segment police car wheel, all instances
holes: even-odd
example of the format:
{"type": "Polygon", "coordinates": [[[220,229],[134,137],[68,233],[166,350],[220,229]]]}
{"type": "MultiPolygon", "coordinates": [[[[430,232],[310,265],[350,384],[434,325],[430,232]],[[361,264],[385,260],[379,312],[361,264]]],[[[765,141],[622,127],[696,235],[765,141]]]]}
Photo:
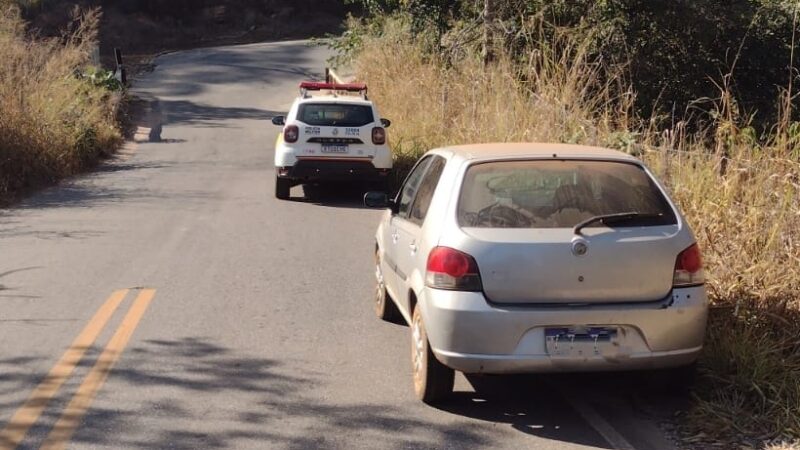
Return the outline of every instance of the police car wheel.
{"type": "Polygon", "coordinates": [[[291,180],[276,177],[275,190],[275,194],[276,198],[284,200],[290,198],[291,180]]]}

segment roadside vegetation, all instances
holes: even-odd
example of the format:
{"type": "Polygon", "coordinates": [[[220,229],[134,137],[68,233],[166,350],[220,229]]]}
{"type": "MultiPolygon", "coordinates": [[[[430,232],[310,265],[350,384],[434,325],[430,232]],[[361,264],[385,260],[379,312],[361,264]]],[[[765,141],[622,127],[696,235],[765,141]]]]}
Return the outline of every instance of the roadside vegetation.
{"type": "Polygon", "coordinates": [[[18,8],[11,3],[0,0],[0,113],[0,203],[11,200],[14,195],[34,187],[52,183],[94,164],[101,157],[115,150],[121,141],[120,132],[116,124],[115,111],[120,98],[115,80],[103,71],[89,67],[90,52],[95,42],[99,16],[97,12],[90,12],[77,19],[73,31],[58,39],[34,39],[28,35],[18,8]]]}
{"type": "Polygon", "coordinates": [[[702,447],[712,441],[775,449],[800,448],[789,443],[800,439],[800,124],[795,115],[797,77],[793,57],[797,10],[787,2],[736,1],[730,8],[711,8],[711,1],[692,2],[695,13],[707,16],[685,18],[715,27],[704,31],[724,37],[716,40],[669,32],[683,19],[640,4],[642,16],[653,18],[648,31],[612,9],[621,2],[598,2],[600,7],[589,7],[590,2],[533,1],[499,11],[487,41],[485,17],[474,2],[451,3],[419,0],[399,4],[365,1],[374,14],[367,20],[351,20],[345,34],[331,43],[339,52],[336,62],[350,65],[385,115],[395,121],[389,134],[400,176],[426,150],[442,145],[498,141],[551,141],[609,146],[640,156],[665,180],[695,231],[703,251],[714,307],[698,382],[692,392],[692,405],[683,417],[688,440],[702,447]],[[773,48],[766,56],[763,45],[773,48]]]}

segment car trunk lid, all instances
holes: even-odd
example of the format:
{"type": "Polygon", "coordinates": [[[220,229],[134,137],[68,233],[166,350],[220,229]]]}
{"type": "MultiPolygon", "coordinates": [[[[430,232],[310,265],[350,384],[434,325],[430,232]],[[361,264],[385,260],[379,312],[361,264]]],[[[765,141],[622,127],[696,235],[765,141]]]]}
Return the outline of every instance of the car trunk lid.
{"type": "Polygon", "coordinates": [[[676,256],[680,251],[674,237],[678,227],[673,225],[660,227],[600,228],[585,229],[582,237],[575,235],[571,229],[507,230],[469,228],[463,230],[475,241],[470,253],[477,261],[486,297],[493,303],[514,304],[585,304],[656,301],[665,298],[672,289],[673,271],[676,256]]]}
{"type": "Polygon", "coordinates": [[[457,214],[459,226],[470,238],[468,251],[477,261],[486,295],[493,303],[581,304],[655,301],[665,298],[671,290],[676,257],[681,251],[680,225],[675,211],[657,184],[641,165],[630,160],[538,159],[477,162],[468,167],[461,189],[457,214]]]}

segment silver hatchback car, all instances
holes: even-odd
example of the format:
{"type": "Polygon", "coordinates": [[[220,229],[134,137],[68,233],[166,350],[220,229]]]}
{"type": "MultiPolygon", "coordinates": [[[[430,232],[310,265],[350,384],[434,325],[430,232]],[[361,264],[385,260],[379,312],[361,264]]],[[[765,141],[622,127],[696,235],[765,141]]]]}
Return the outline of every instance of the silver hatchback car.
{"type": "Polygon", "coordinates": [[[689,227],[664,188],[637,158],[609,149],[573,145],[504,143],[461,146],[431,150],[417,162],[394,199],[376,191],[365,194],[366,206],[388,208],[376,232],[376,313],[383,319],[411,324],[414,385],[418,398],[432,403],[452,393],[455,371],[486,374],[683,368],[696,362],[703,345],[708,309],[700,251],[689,227]]]}

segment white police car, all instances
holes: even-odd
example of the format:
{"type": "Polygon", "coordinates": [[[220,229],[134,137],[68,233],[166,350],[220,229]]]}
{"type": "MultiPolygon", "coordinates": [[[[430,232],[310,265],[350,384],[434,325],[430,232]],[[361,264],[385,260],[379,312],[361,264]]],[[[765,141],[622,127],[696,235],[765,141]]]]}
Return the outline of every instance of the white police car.
{"type": "Polygon", "coordinates": [[[288,199],[291,187],[301,184],[328,182],[367,182],[374,185],[385,186],[392,166],[392,157],[387,142],[386,129],[392,122],[381,118],[375,106],[367,97],[367,87],[363,84],[344,84],[313,82],[302,82],[300,86],[300,95],[294,102],[287,116],[277,116],[272,119],[273,124],[284,127],[275,144],[275,171],[276,175],[275,194],[278,199],[288,199]]]}

